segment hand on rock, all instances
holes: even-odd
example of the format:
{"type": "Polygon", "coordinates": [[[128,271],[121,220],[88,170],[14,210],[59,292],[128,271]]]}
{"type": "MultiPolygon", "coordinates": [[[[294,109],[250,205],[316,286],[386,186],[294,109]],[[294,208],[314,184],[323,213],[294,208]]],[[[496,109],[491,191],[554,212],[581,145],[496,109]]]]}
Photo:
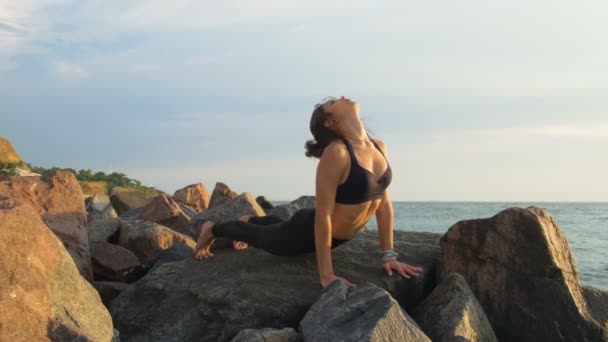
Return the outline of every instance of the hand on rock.
{"type": "Polygon", "coordinates": [[[338,280],[341,281],[342,281],[349,287],[355,286],[355,285],[344,278],[333,275],[324,279],[321,279],[321,284],[322,288],[326,288],[328,286],[332,283],[338,280]]]}
{"type": "Polygon", "coordinates": [[[395,271],[405,278],[418,277],[419,273],[423,271],[423,268],[419,267],[411,266],[407,264],[398,262],[397,260],[389,260],[384,263],[384,269],[389,276],[391,276],[393,271],[395,271]]]}

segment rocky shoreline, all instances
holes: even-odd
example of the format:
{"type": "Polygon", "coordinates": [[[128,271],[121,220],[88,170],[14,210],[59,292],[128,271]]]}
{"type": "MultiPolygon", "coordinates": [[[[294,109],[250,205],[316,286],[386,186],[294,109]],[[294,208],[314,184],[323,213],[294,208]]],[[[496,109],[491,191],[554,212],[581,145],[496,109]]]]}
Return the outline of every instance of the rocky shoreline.
{"type": "Polygon", "coordinates": [[[287,218],[300,208],[314,207],[314,197],[304,197],[275,208],[265,197],[236,192],[219,182],[210,195],[203,183],[191,184],[172,195],[160,192],[156,196],[126,188],[116,188],[109,194],[84,195],[78,181],[72,173],[60,171],[42,176],[0,176],[0,242],[4,248],[0,272],[0,341],[346,341],[608,341],[608,292],[580,285],[577,267],[566,240],[548,211],[541,208],[508,208],[489,218],[458,221],[443,234],[394,231],[395,248],[401,261],[425,268],[420,277],[411,279],[385,275],[379,262],[379,248],[375,231],[368,230],[332,251],[335,271],[358,285],[347,289],[340,281],[320,290],[314,254],[292,257],[278,257],[253,248],[242,251],[232,250],[230,241],[217,241],[212,261],[195,261],[191,256],[200,224],[206,220],[223,221],[246,215],[277,215],[287,218]]]}

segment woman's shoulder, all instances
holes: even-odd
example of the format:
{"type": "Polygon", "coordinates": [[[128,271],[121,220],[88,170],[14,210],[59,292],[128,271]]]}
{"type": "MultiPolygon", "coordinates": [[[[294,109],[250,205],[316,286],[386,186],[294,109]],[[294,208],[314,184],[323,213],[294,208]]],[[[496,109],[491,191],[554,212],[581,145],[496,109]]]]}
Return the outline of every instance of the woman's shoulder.
{"type": "Polygon", "coordinates": [[[328,145],[324,150],[321,158],[336,159],[342,159],[348,156],[348,149],[345,143],[340,139],[336,139],[331,142],[328,145]]]}

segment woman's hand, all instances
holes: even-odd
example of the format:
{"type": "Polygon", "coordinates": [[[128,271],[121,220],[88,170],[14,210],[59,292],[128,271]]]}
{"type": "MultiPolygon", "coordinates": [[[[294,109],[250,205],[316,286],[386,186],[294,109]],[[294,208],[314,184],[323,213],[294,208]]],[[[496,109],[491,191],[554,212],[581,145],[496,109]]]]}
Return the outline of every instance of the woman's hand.
{"type": "Polygon", "coordinates": [[[321,285],[323,289],[325,288],[335,281],[338,280],[342,281],[349,287],[355,286],[355,285],[349,282],[349,281],[342,277],[334,276],[336,275],[332,275],[321,279],[321,285]]]}
{"type": "Polygon", "coordinates": [[[405,278],[418,277],[419,273],[423,271],[423,268],[419,267],[411,266],[407,264],[401,263],[396,260],[389,260],[384,263],[384,269],[389,276],[391,276],[393,271],[395,271],[405,278]]]}

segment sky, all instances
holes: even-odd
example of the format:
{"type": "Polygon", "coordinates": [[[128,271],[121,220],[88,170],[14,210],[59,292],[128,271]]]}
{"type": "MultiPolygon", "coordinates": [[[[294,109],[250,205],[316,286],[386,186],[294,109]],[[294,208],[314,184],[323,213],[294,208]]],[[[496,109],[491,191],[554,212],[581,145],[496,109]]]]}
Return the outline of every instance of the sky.
{"type": "Polygon", "coordinates": [[[204,182],[210,192],[219,180],[239,192],[249,192],[279,201],[313,194],[317,160],[304,157],[304,142],[310,138],[309,119],[315,104],[327,96],[347,96],[360,103],[361,117],[375,136],[386,142],[393,176],[390,192],[395,201],[608,201],[608,35],[608,2],[547,0],[476,1],[320,1],[314,0],[134,1],[0,0],[0,135],[10,139],[23,159],[36,166],[56,166],[122,173],[170,193],[191,183],[204,182]]]}

